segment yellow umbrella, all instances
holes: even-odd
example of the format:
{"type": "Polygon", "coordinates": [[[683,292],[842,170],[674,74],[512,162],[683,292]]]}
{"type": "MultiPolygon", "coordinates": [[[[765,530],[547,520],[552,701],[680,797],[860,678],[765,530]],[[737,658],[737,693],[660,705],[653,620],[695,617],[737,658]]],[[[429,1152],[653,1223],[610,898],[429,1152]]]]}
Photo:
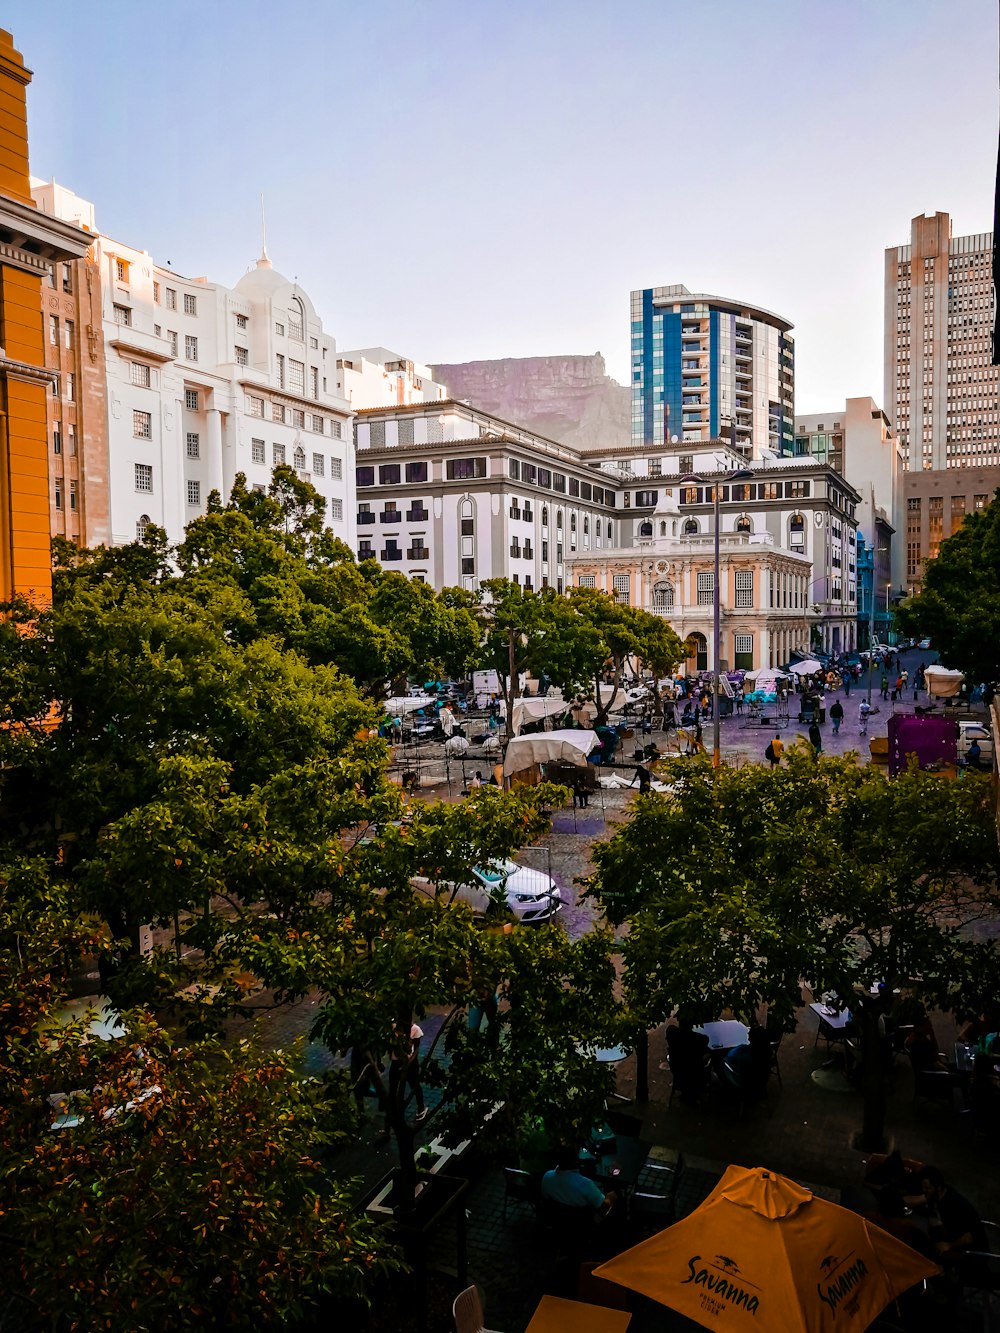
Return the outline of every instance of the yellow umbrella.
{"type": "Polygon", "coordinates": [[[822,1199],[788,1179],[764,1169],[730,1166],[710,1196],[691,1215],[596,1269],[595,1274],[639,1292],[714,1330],[755,1330],[762,1333],[859,1333],[902,1292],[940,1271],[935,1264],[863,1217],[822,1199]]]}

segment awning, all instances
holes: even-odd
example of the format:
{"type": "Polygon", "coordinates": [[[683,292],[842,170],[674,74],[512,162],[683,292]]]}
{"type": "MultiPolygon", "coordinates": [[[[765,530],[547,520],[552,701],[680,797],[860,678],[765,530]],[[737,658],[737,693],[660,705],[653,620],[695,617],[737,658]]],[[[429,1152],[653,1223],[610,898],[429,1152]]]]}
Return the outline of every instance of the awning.
{"type": "Polygon", "coordinates": [[[508,776],[535,765],[559,760],[581,767],[586,766],[588,755],[600,747],[599,739],[595,731],[568,729],[511,738],[508,745],[504,763],[504,775],[508,776]]]}
{"type": "Polygon", "coordinates": [[[387,713],[391,716],[404,716],[435,703],[437,701],[431,696],[398,696],[392,697],[385,701],[384,706],[387,713]]]}
{"type": "Polygon", "coordinates": [[[543,696],[539,697],[520,697],[514,701],[512,709],[512,731],[516,736],[526,721],[538,721],[550,716],[565,713],[568,707],[566,701],[560,696],[550,697],[543,696]]]}

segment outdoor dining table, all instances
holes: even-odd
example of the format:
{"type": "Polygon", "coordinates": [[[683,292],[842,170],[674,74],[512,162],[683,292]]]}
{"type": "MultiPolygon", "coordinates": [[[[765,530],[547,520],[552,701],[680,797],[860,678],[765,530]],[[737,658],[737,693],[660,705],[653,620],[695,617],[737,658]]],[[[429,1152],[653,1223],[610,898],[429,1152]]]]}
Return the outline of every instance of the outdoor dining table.
{"type": "Polygon", "coordinates": [[[632,1316],[626,1312],[550,1295],[544,1294],[527,1328],[526,1333],[582,1333],[626,1333],[632,1316]]]}
{"type": "Polygon", "coordinates": [[[609,1143],[602,1145],[606,1150],[597,1154],[581,1155],[581,1169],[584,1174],[592,1176],[603,1188],[617,1190],[627,1199],[638,1183],[638,1178],[651,1150],[652,1143],[624,1135],[616,1135],[612,1151],[609,1143]]]}
{"type": "Polygon", "coordinates": [[[846,1008],[838,1009],[825,1002],[812,1002],[809,1007],[819,1017],[821,1026],[825,1026],[836,1032],[842,1031],[851,1020],[851,1011],[846,1008]]]}
{"type": "Polygon", "coordinates": [[[749,1028],[743,1023],[737,1020],[721,1020],[707,1023],[695,1029],[709,1038],[709,1046],[711,1051],[721,1051],[728,1050],[734,1047],[748,1044],[749,1028]]]}

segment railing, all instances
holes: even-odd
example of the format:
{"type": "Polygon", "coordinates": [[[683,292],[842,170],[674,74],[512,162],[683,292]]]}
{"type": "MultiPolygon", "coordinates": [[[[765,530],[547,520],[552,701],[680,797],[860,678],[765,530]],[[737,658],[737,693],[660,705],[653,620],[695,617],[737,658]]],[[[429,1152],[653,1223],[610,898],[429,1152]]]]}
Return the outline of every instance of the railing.
{"type": "Polygon", "coordinates": [[[380,553],[380,559],[383,563],[396,561],[400,561],[403,557],[403,551],[399,548],[385,548],[380,553]]]}
{"type": "Polygon", "coordinates": [[[360,526],[374,525],[376,516],[373,511],[362,511],[357,513],[357,524],[360,526]]]}
{"type": "Polygon", "coordinates": [[[423,547],[412,547],[407,550],[406,554],[408,560],[425,560],[429,559],[429,548],[423,547]]]}
{"type": "Polygon", "coordinates": [[[403,517],[401,511],[384,511],[379,516],[379,520],[381,524],[397,524],[401,522],[403,517]]]}
{"type": "Polygon", "coordinates": [[[412,508],[406,512],[406,518],[408,522],[422,522],[427,521],[429,515],[427,510],[422,508],[412,508]]]}

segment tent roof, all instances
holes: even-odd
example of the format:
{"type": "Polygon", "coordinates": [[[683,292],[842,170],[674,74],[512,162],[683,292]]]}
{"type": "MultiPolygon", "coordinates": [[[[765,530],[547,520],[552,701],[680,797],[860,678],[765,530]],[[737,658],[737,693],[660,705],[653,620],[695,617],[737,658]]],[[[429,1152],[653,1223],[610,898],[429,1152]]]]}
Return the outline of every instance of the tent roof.
{"type": "Polygon", "coordinates": [[[588,755],[600,746],[599,738],[593,730],[568,729],[511,738],[508,746],[504,763],[505,777],[530,767],[534,764],[562,760],[582,767],[586,765],[588,755]]]}

